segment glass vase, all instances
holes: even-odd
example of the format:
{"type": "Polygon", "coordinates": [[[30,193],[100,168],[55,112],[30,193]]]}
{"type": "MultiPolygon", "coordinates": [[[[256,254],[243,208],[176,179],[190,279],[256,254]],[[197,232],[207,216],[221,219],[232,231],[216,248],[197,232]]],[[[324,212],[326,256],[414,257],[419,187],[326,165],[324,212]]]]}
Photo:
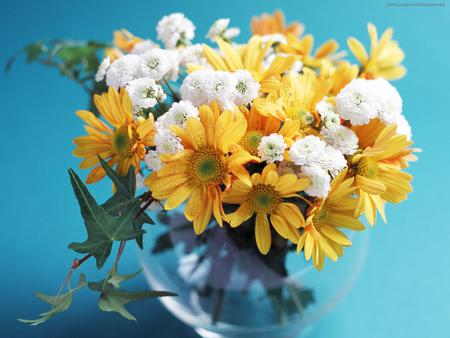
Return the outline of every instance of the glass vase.
{"type": "Polygon", "coordinates": [[[256,247],[252,226],[246,225],[247,229],[222,227],[212,223],[205,233],[200,236],[195,235],[191,224],[186,222],[182,213],[176,213],[163,219],[159,226],[153,227],[150,237],[151,248],[139,254],[146,278],[153,289],[171,291],[177,293],[178,297],[164,297],[160,299],[164,306],[175,316],[195,329],[200,336],[205,337],[267,338],[298,337],[308,334],[313,328],[315,322],[331,310],[350,291],[362,268],[366,257],[368,242],[368,232],[352,233],[348,236],[353,243],[351,248],[344,249],[344,255],[337,263],[327,260],[322,271],[318,271],[310,261],[306,261],[303,254],[297,255],[294,247],[276,234],[272,234],[272,247],[267,255],[260,254],[256,247]]]}

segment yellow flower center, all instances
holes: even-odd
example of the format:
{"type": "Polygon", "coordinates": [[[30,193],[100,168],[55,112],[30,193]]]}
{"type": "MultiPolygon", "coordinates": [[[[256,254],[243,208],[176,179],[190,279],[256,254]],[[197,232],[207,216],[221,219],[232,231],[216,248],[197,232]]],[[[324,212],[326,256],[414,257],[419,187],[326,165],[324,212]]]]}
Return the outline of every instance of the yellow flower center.
{"type": "Polygon", "coordinates": [[[377,162],[375,159],[368,157],[363,157],[357,162],[356,166],[356,170],[355,168],[357,174],[367,178],[375,178],[377,175],[378,171],[378,167],[377,162]]]}
{"type": "Polygon", "coordinates": [[[220,152],[214,149],[210,148],[204,148],[195,152],[192,157],[190,165],[191,171],[191,176],[194,181],[199,184],[204,185],[218,184],[224,180],[227,172],[226,164],[224,155],[220,152]]]}
{"type": "Polygon", "coordinates": [[[260,212],[270,214],[277,208],[281,201],[281,197],[278,192],[276,192],[273,186],[268,185],[258,184],[252,188],[252,190],[249,194],[249,200],[253,202],[253,205],[256,212],[260,212]]]}
{"type": "Polygon", "coordinates": [[[244,149],[252,155],[256,156],[258,153],[258,147],[261,141],[263,134],[261,131],[257,130],[251,130],[246,132],[242,138],[239,143],[244,149]]]}
{"type": "Polygon", "coordinates": [[[133,148],[135,144],[138,140],[138,136],[134,129],[132,131],[132,138],[130,139],[127,126],[122,126],[114,131],[112,138],[112,147],[115,153],[119,155],[122,158],[128,158],[133,156],[134,154],[133,148]]]}

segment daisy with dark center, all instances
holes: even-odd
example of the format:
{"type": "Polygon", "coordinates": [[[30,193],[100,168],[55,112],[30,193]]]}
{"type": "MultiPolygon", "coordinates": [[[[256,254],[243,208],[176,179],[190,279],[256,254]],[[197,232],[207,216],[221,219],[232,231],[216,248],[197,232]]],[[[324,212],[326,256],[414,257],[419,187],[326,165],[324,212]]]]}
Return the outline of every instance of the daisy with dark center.
{"type": "MultiPolygon", "coordinates": [[[[397,125],[392,125],[386,126],[379,131],[373,143],[367,144],[362,152],[353,156],[351,160],[353,172],[355,176],[354,184],[357,189],[356,192],[359,197],[357,206],[355,212],[357,216],[364,214],[368,222],[372,225],[375,223],[377,209],[385,223],[386,221],[384,206],[385,202],[398,203],[406,199],[408,194],[413,191],[410,183],[412,179],[411,175],[405,172],[401,171],[402,166],[402,162],[398,162],[404,154],[408,152],[408,147],[413,143],[404,135],[400,135],[396,134],[397,125]]],[[[369,131],[368,124],[354,129],[359,138],[368,142],[368,137],[364,138],[365,129],[369,131]]]]}
{"type": "Polygon", "coordinates": [[[330,192],[326,199],[318,200],[315,204],[311,204],[307,212],[307,218],[297,246],[297,252],[304,251],[305,258],[310,261],[311,257],[315,266],[320,270],[324,266],[325,255],[334,261],[343,255],[343,246],[351,246],[351,242],[339,228],[355,230],[364,230],[364,225],[353,215],[357,204],[357,200],[351,197],[356,187],[353,187],[353,178],[345,178],[347,174],[347,169],[345,169],[332,181],[330,192]]]}
{"type": "Polygon", "coordinates": [[[294,142],[294,138],[299,135],[300,122],[295,120],[287,119],[282,123],[279,119],[272,116],[264,116],[260,114],[253,105],[250,110],[242,106],[240,109],[247,121],[247,130],[238,145],[256,157],[258,154],[258,148],[263,137],[276,133],[282,136],[288,147],[294,142]]]}
{"type": "Polygon", "coordinates": [[[295,197],[299,197],[298,192],[303,191],[309,184],[309,180],[305,178],[299,178],[293,174],[278,175],[276,165],[270,164],[263,169],[262,174],[254,173],[251,178],[251,187],[241,180],[235,181],[230,189],[225,192],[223,198],[224,202],[230,204],[240,204],[239,208],[234,212],[227,215],[227,219],[231,227],[236,227],[248,220],[255,214],[255,236],[257,247],[262,254],[267,254],[270,249],[271,243],[271,234],[270,225],[272,225],[278,234],[284,238],[297,243],[300,237],[299,228],[304,225],[304,218],[299,209],[296,205],[285,201],[286,198],[295,197]]]}
{"type": "Polygon", "coordinates": [[[193,223],[195,233],[199,234],[204,232],[213,214],[218,224],[222,226],[225,216],[222,206],[223,187],[229,187],[233,177],[238,178],[244,184],[251,185],[250,176],[243,165],[251,161],[257,162],[260,160],[246,151],[231,146],[238,144],[247,129],[247,122],[242,115],[227,111],[221,113],[216,103],[211,106],[201,106],[199,110],[200,119],[188,118],[186,127],[172,126],[172,131],[180,138],[185,150],[175,154],[165,154],[160,156],[164,166],[158,171],[153,173],[144,181],[152,192],[154,198],[165,201],[165,210],[173,209],[179,206],[186,200],[185,215],[187,219],[193,223]]]}
{"type": "Polygon", "coordinates": [[[95,167],[89,174],[86,181],[88,183],[93,183],[98,181],[104,177],[105,173],[101,165],[99,165],[98,156],[102,157],[111,167],[117,164],[116,171],[123,176],[127,173],[131,165],[135,168],[136,174],[139,170],[139,162],[144,159],[146,152],[146,146],[152,146],[155,133],[153,114],[149,115],[148,119],[139,118],[135,122],[132,112],[132,105],[129,97],[126,91],[122,89],[118,92],[110,86],[108,92],[101,95],[94,95],[94,102],[101,115],[109,125],[104,122],[89,111],[82,110],[77,112],[77,115],[89,125],[84,126],[88,135],[75,138],[74,141],[76,148],[73,152],[75,156],[84,158],[79,167],[84,169],[95,167]]]}

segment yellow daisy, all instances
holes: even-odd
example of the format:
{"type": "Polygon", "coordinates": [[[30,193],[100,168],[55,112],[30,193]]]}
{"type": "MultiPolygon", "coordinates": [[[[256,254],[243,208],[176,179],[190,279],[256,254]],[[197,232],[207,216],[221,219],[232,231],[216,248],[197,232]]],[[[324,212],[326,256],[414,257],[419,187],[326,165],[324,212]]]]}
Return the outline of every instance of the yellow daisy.
{"type": "Polygon", "coordinates": [[[232,112],[227,111],[220,113],[218,106],[214,103],[211,108],[205,105],[200,107],[200,119],[189,118],[185,128],[173,126],[172,130],[182,141],[184,148],[180,153],[160,156],[163,166],[160,170],[151,174],[145,181],[154,198],[165,201],[165,210],[174,209],[188,199],[184,213],[187,219],[192,222],[196,234],[202,233],[206,228],[213,214],[220,227],[225,215],[222,208],[222,191],[221,186],[230,186],[232,177],[237,177],[247,185],[251,185],[250,176],[243,165],[251,161],[258,162],[258,158],[243,150],[230,154],[230,147],[240,141],[246,130],[247,126],[246,120],[232,112]]]}
{"type": "MultiPolygon", "coordinates": [[[[399,203],[407,198],[407,194],[412,191],[412,187],[410,183],[412,179],[411,175],[402,171],[400,166],[396,162],[412,143],[408,141],[405,135],[395,135],[396,125],[392,124],[384,127],[379,133],[372,144],[366,146],[362,152],[353,156],[351,160],[352,166],[351,168],[355,178],[354,184],[357,189],[356,191],[359,197],[357,207],[355,212],[357,216],[364,214],[368,222],[372,225],[376,222],[376,211],[378,210],[383,220],[386,222],[384,207],[385,202],[399,203]]],[[[370,135],[370,124],[367,126],[362,126],[354,129],[363,142],[367,140],[368,136],[364,139],[364,134],[370,135]]]]}
{"type": "Polygon", "coordinates": [[[108,48],[105,49],[105,55],[110,57],[111,62],[119,58],[124,52],[129,53],[138,42],[144,41],[140,38],[135,36],[131,33],[124,29],[114,31],[113,36],[113,41],[114,47],[108,48]]]}
{"type": "Polygon", "coordinates": [[[334,40],[329,40],[320,46],[313,55],[314,37],[309,34],[300,39],[291,33],[286,36],[287,42],[288,43],[279,45],[278,50],[281,52],[301,56],[302,63],[307,67],[314,68],[320,68],[323,60],[337,60],[346,54],[341,53],[334,53],[339,49],[339,44],[334,40]]]}
{"type": "Polygon", "coordinates": [[[304,28],[302,24],[298,22],[294,22],[286,26],[285,21],[284,15],[280,10],[276,10],[273,15],[267,14],[263,14],[259,17],[253,17],[251,24],[252,31],[254,35],[262,35],[281,34],[285,35],[289,33],[295,36],[299,36],[303,33],[304,28]]]}
{"type": "Polygon", "coordinates": [[[353,183],[353,178],[344,179],[348,171],[345,169],[332,181],[330,192],[326,199],[320,201],[318,206],[311,205],[307,213],[307,219],[297,246],[297,252],[304,250],[305,259],[309,260],[312,256],[314,265],[321,271],[326,256],[335,262],[343,253],[343,246],[351,246],[351,241],[338,228],[344,228],[354,230],[363,230],[364,226],[354,215],[354,211],[358,200],[352,198],[352,194],[355,189],[352,185],[353,183]]]}
{"type": "Polygon", "coordinates": [[[369,23],[368,26],[368,31],[371,43],[370,54],[368,54],[362,43],[353,37],[350,37],[347,41],[349,48],[354,56],[360,63],[362,76],[369,78],[381,77],[390,80],[398,79],[402,77],[406,74],[406,68],[401,63],[404,58],[404,53],[397,43],[398,42],[392,40],[393,33],[393,29],[389,28],[384,32],[378,41],[377,30],[373,24],[369,23]]]}
{"type": "Polygon", "coordinates": [[[139,161],[144,158],[146,151],[146,146],[152,146],[155,133],[153,114],[149,115],[148,119],[139,118],[135,122],[132,112],[132,104],[126,91],[122,88],[118,93],[114,88],[109,87],[108,92],[101,95],[95,95],[94,100],[95,106],[108,124],[107,124],[90,112],[85,110],[80,110],[76,114],[88,124],[84,127],[89,135],[77,137],[73,140],[76,147],[72,154],[85,159],[80,164],[80,168],[85,169],[96,166],[89,174],[86,181],[88,183],[93,183],[98,181],[104,177],[105,173],[102,167],[99,165],[98,156],[102,157],[111,167],[117,164],[116,171],[121,175],[125,175],[132,164],[137,174],[139,170],[139,161]]]}
{"type": "Polygon", "coordinates": [[[257,247],[262,254],[267,254],[270,249],[271,243],[271,236],[270,223],[279,235],[295,243],[299,241],[299,233],[298,229],[304,224],[304,218],[298,207],[292,203],[285,202],[284,198],[294,197],[298,196],[297,193],[305,189],[309,184],[309,180],[305,178],[299,178],[294,174],[278,175],[274,164],[269,164],[263,169],[262,174],[254,173],[251,178],[251,185],[249,186],[240,180],[235,181],[230,189],[225,192],[223,198],[223,202],[231,204],[240,204],[239,208],[234,212],[226,216],[231,227],[237,227],[256,214],[255,227],[255,236],[257,247]]]}
{"type": "MultiPolygon", "coordinates": [[[[268,49],[272,46],[272,42],[263,43],[260,36],[254,35],[245,46],[241,46],[239,50],[232,46],[231,44],[220,39],[216,39],[222,55],[207,45],[203,45],[203,52],[205,57],[211,66],[217,70],[234,72],[241,69],[249,71],[252,75],[261,85],[260,91],[263,93],[269,93],[279,90],[281,75],[292,67],[297,58],[293,56],[277,56],[267,68],[263,66],[263,61],[268,49]]],[[[190,70],[193,70],[191,66],[190,70]]]]}
{"type": "Polygon", "coordinates": [[[329,92],[332,84],[330,80],[322,79],[312,72],[307,72],[304,74],[291,73],[283,77],[281,88],[281,96],[283,107],[287,117],[301,122],[304,127],[309,125],[307,112],[312,113],[315,109],[316,104],[329,92]]]}
{"type": "Polygon", "coordinates": [[[299,121],[287,119],[282,123],[278,118],[271,116],[262,116],[253,105],[250,110],[245,107],[241,107],[240,109],[247,121],[247,130],[238,145],[251,154],[257,157],[258,153],[258,147],[263,136],[267,136],[273,133],[277,133],[283,136],[285,143],[289,146],[294,142],[294,138],[298,135],[300,125],[299,121]]]}

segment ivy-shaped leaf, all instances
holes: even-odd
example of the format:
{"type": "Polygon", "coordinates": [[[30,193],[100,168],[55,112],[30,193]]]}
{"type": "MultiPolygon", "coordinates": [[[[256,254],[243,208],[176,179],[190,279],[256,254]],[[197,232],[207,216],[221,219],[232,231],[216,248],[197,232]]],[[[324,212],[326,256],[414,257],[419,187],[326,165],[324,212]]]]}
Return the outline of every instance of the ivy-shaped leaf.
{"type": "MultiPolygon", "coordinates": [[[[107,212],[113,216],[118,216],[130,209],[128,208],[141,200],[135,197],[135,175],[133,166],[130,167],[128,172],[125,176],[121,176],[109,166],[103,159],[99,157],[100,162],[107,175],[113,182],[116,190],[113,196],[102,205],[102,206],[107,212]]],[[[144,224],[154,224],[153,220],[144,212],[139,212],[138,216],[133,221],[133,226],[136,231],[141,231],[144,224]]],[[[143,248],[143,235],[141,234],[135,239],[140,248],[143,248]]]]}
{"type": "Polygon", "coordinates": [[[113,241],[125,241],[138,238],[143,232],[143,230],[135,229],[132,224],[139,208],[140,201],[136,200],[119,216],[115,217],[108,213],[103,207],[99,206],[76,173],[70,169],[69,172],[71,183],[80,207],[88,235],[87,240],[81,243],[70,243],[69,248],[77,252],[91,254],[96,258],[97,268],[101,268],[110,254],[113,241]]]}
{"type": "Polygon", "coordinates": [[[78,285],[72,289],[69,284],[69,291],[61,294],[57,296],[52,296],[37,292],[36,296],[43,301],[51,305],[51,309],[47,312],[41,313],[39,318],[31,320],[23,319],[18,319],[20,322],[29,324],[34,326],[45,322],[57,314],[65,311],[71,306],[73,297],[73,293],[81,289],[87,285],[84,274],[80,274],[78,285]]]}
{"type": "Polygon", "coordinates": [[[120,275],[112,272],[109,277],[98,282],[91,282],[88,284],[90,289],[96,291],[100,292],[99,306],[100,310],[108,312],[116,312],[127,319],[136,321],[136,319],[124,306],[131,302],[142,300],[147,298],[151,298],[169,296],[177,296],[173,293],[164,291],[140,291],[130,292],[120,289],[120,284],[124,281],[132,279],[139,274],[142,270],[140,270],[135,273],[128,275],[120,275]]]}

